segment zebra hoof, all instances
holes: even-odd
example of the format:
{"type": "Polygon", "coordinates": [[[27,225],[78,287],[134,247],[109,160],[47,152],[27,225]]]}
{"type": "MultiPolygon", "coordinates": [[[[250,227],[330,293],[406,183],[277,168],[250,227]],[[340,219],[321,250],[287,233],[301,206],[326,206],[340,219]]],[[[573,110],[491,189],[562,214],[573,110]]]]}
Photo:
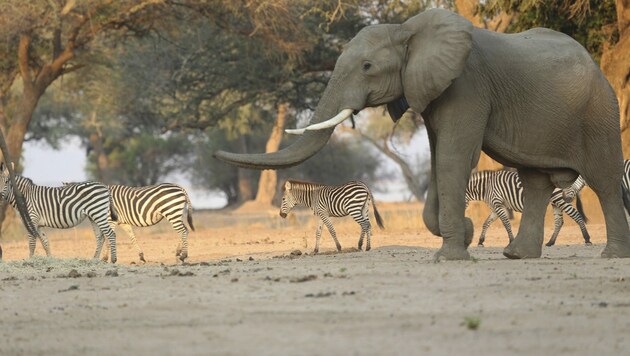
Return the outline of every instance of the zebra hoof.
{"type": "Polygon", "coordinates": [[[479,242],[477,246],[480,247],[485,247],[483,243],[479,242]]]}
{"type": "Polygon", "coordinates": [[[184,252],[179,255],[178,254],[179,259],[183,264],[188,256],[187,253],[184,252]]]}
{"type": "Polygon", "coordinates": [[[590,241],[586,241],[585,244],[587,246],[592,246],[593,245],[590,241]]]}
{"type": "Polygon", "coordinates": [[[545,244],[547,247],[550,247],[554,245],[554,243],[550,242],[549,242],[545,244]]]}
{"type": "Polygon", "coordinates": [[[117,262],[117,258],[115,257],[114,256],[111,260],[111,263],[114,264],[117,262]]]}
{"type": "Polygon", "coordinates": [[[141,252],[140,254],[139,252],[139,257],[140,261],[144,262],[145,264],[146,262],[146,260],[145,260],[143,252],[141,252]]]}
{"type": "Polygon", "coordinates": [[[366,251],[365,249],[366,252],[371,250],[371,247],[370,246],[366,246],[366,251]]]}

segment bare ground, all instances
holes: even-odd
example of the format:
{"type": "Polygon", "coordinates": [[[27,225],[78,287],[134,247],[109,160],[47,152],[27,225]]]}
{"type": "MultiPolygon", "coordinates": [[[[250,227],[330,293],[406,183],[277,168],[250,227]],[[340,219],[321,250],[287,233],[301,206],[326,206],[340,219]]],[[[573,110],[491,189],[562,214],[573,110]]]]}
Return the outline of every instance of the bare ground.
{"type": "Polygon", "coordinates": [[[3,241],[5,261],[0,264],[0,355],[199,354],[442,354],[446,355],[469,354],[558,354],[562,355],[623,354],[630,348],[630,259],[608,260],[598,258],[604,243],[604,227],[598,223],[588,225],[595,246],[583,246],[578,226],[567,221],[555,247],[545,247],[542,259],[519,261],[506,260],[501,253],[507,238],[499,223],[490,230],[485,248],[471,247],[472,261],[434,263],[432,257],[441,242],[419,226],[419,211],[413,209],[390,211],[385,208],[386,231],[375,230],[372,252],[355,251],[359,226],[346,222],[335,222],[344,251],[334,254],[332,239],[324,233],[321,255],[311,256],[315,227],[308,214],[302,214],[296,221],[281,221],[275,216],[248,216],[229,214],[196,214],[197,231],[190,236],[190,264],[175,265],[174,249],[178,240],[167,224],[137,231],[149,263],[136,265],[136,254],[121,232],[118,239],[119,263],[115,265],[89,260],[94,248],[94,237],[85,229],[49,232],[54,258],[37,257],[29,260],[26,240],[3,241]],[[297,249],[302,255],[290,255],[297,249]]]}

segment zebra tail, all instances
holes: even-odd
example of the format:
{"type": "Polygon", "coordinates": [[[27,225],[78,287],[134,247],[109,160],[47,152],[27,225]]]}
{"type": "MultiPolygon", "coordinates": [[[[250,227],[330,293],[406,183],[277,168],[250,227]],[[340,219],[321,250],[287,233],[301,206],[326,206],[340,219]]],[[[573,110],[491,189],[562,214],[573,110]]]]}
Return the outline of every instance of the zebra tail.
{"type": "Polygon", "coordinates": [[[192,205],[187,193],[185,193],[186,197],[187,211],[187,219],[189,226],[192,231],[196,231],[195,230],[193,223],[192,212],[193,210],[192,205]]]}
{"type": "Polygon", "coordinates": [[[377,224],[379,227],[379,228],[383,229],[385,228],[383,222],[383,221],[377,209],[374,198],[373,197],[371,191],[370,193],[370,197],[372,201],[372,203],[374,214],[377,224]]]}
{"type": "Polygon", "coordinates": [[[109,199],[110,201],[110,219],[113,221],[118,221],[118,214],[116,209],[113,203],[113,200],[110,193],[109,199]]]}
{"type": "Polygon", "coordinates": [[[576,206],[578,211],[582,216],[584,220],[584,223],[588,223],[588,220],[583,208],[582,202],[580,197],[580,193],[577,193],[576,196],[576,206]]]}

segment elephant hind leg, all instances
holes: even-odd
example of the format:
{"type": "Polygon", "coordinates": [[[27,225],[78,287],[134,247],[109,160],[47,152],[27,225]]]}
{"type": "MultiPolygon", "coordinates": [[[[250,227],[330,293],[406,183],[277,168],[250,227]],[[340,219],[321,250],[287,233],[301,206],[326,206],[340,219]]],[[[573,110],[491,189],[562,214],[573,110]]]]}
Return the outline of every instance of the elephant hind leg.
{"type": "Polygon", "coordinates": [[[503,255],[511,259],[534,258],[539,258],[542,253],[542,248],[544,237],[544,220],[546,209],[554,187],[548,175],[537,170],[531,169],[519,169],[519,175],[522,181],[523,186],[524,208],[519,231],[516,237],[504,250],[503,255]]]}
{"type": "Polygon", "coordinates": [[[587,182],[599,198],[606,224],[607,244],[601,255],[603,258],[623,258],[630,257],[630,232],[626,218],[622,195],[621,170],[617,178],[613,175],[596,174],[590,175],[584,175],[587,182]]]}

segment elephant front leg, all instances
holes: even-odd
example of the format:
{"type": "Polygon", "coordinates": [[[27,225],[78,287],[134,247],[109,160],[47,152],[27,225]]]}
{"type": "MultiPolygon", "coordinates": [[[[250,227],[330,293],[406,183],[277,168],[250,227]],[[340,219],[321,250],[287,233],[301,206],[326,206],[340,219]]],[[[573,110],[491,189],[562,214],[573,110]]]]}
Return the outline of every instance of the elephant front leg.
{"type": "Polygon", "coordinates": [[[443,240],[443,245],[437,252],[435,256],[436,261],[443,260],[458,260],[471,259],[467,249],[472,241],[474,232],[473,224],[471,219],[465,217],[465,191],[471,168],[471,161],[464,158],[460,159],[451,157],[438,161],[437,168],[437,185],[439,209],[439,231],[443,240]]]}
{"type": "Polygon", "coordinates": [[[519,169],[518,173],[522,181],[523,187],[524,207],[519,231],[516,237],[504,250],[503,255],[511,259],[534,258],[539,258],[542,253],[542,248],[544,237],[544,220],[546,209],[554,187],[548,175],[539,171],[531,169],[519,169]]]}

